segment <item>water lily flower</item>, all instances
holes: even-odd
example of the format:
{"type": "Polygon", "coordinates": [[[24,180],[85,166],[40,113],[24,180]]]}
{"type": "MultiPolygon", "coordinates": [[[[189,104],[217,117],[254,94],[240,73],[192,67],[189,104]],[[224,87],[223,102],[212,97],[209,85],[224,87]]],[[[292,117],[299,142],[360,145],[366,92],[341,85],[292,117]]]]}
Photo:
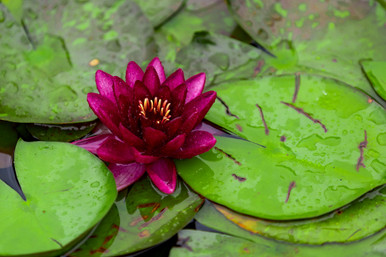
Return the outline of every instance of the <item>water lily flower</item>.
{"type": "Polygon", "coordinates": [[[78,141],[73,143],[98,155],[99,158],[109,163],[109,167],[115,178],[118,190],[125,188],[136,181],[146,172],[156,187],[163,192],[169,194],[175,191],[177,175],[173,159],[181,159],[190,158],[208,151],[215,145],[216,140],[212,134],[199,128],[202,120],[216,99],[216,94],[213,90],[202,94],[206,78],[204,73],[200,73],[185,80],[183,71],[179,69],[166,78],[164,69],[158,57],[154,58],[149,64],[144,72],[135,62],[131,61],[127,66],[125,81],[100,70],[96,71],[96,83],[99,93],[88,93],[87,100],[92,110],[111,132],[78,141]]]}

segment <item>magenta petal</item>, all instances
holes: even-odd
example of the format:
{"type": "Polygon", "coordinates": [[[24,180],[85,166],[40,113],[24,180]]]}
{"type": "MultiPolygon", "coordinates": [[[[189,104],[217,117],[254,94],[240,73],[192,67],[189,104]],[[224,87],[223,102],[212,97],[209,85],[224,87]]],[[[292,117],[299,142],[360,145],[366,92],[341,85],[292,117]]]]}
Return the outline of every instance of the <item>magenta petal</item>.
{"type": "Polygon", "coordinates": [[[178,130],[180,127],[182,123],[182,119],[181,117],[177,117],[173,119],[165,124],[165,129],[169,138],[175,135],[178,130]]]}
{"type": "Polygon", "coordinates": [[[119,129],[121,133],[121,137],[128,145],[133,146],[137,148],[144,148],[145,146],[145,142],[140,138],[133,133],[128,129],[121,124],[119,125],[119,129]]]}
{"type": "Polygon", "coordinates": [[[115,134],[119,135],[120,133],[118,127],[120,120],[119,114],[116,107],[115,107],[113,103],[106,98],[98,94],[94,93],[88,93],[87,98],[90,107],[96,115],[101,121],[103,123],[115,134]]]}
{"type": "Polygon", "coordinates": [[[183,71],[180,69],[178,69],[168,77],[163,84],[164,85],[168,86],[170,89],[171,90],[175,89],[178,86],[185,82],[184,75],[183,71]]]}
{"type": "Polygon", "coordinates": [[[161,85],[165,80],[165,76],[164,67],[163,67],[161,62],[158,57],[156,57],[148,64],[147,69],[152,66],[155,70],[157,72],[161,85]]]}
{"type": "Polygon", "coordinates": [[[143,136],[145,143],[150,147],[148,148],[152,149],[159,146],[164,143],[167,137],[165,133],[159,130],[155,129],[151,127],[147,127],[143,128],[143,136]]]}
{"type": "Polygon", "coordinates": [[[110,134],[101,134],[103,135],[99,135],[87,138],[72,142],[72,144],[73,144],[85,149],[90,152],[94,154],[95,154],[97,153],[97,149],[100,147],[107,138],[113,136],[110,134]]]}
{"type": "Polygon", "coordinates": [[[164,145],[161,150],[163,154],[167,156],[175,152],[180,149],[180,147],[184,144],[186,137],[185,133],[177,136],[164,145]]]}
{"type": "Polygon", "coordinates": [[[156,156],[146,155],[144,155],[140,152],[137,149],[133,148],[134,157],[136,162],[138,163],[149,164],[154,162],[158,160],[161,157],[156,156]]]}
{"type": "Polygon", "coordinates": [[[160,85],[160,80],[156,71],[153,67],[148,67],[146,70],[146,71],[143,78],[143,82],[148,89],[149,89],[150,93],[154,96],[156,92],[157,92],[160,85]]]}
{"type": "Polygon", "coordinates": [[[216,99],[216,92],[212,91],[209,91],[197,97],[185,105],[185,110],[183,114],[184,119],[187,119],[192,113],[197,111],[199,114],[197,119],[197,123],[194,125],[198,125],[198,123],[202,121],[208,111],[215,101],[216,99]]]}
{"type": "Polygon", "coordinates": [[[186,133],[186,134],[192,131],[195,127],[197,123],[199,117],[199,113],[197,111],[195,112],[194,112],[186,119],[185,120],[179,129],[178,133],[186,133]]]}
{"type": "Polygon", "coordinates": [[[119,101],[119,97],[122,95],[123,95],[128,99],[126,100],[131,100],[132,96],[132,88],[127,85],[122,79],[116,76],[114,76],[113,79],[114,84],[113,87],[115,98],[117,102],[119,101]]]}
{"type": "Polygon", "coordinates": [[[185,102],[187,103],[189,102],[201,94],[204,88],[206,77],[205,73],[200,73],[195,75],[190,78],[185,82],[187,86],[187,93],[185,102]]]}
{"type": "Polygon", "coordinates": [[[109,74],[101,70],[98,70],[95,75],[95,79],[97,88],[100,94],[110,100],[111,102],[116,103],[115,97],[113,89],[113,77],[109,74]]]}
{"type": "Polygon", "coordinates": [[[106,140],[97,150],[97,154],[99,158],[105,161],[115,163],[130,163],[134,161],[135,157],[133,151],[134,148],[119,140],[114,137],[110,137],[106,139],[106,140]]]}
{"type": "Polygon", "coordinates": [[[180,149],[179,151],[172,155],[174,158],[183,159],[191,158],[195,156],[203,153],[208,151],[215,145],[216,141],[216,140],[211,133],[205,131],[201,131],[195,130],[190,133],[187,137],[184,144],[180,149]]]}
{"type": "Polygon", "coordinates": [[[176,186],[177,176],[176,169],[175,165],[173,161],[169,159],[159,159],[159,160],[151,164],[147,165],[146,169],[149,176],[152,181],[157,188],[164,193],[168,194],[172,194],[174,191],[176,186]]]}
{"type": "Polygon", "coordinates": [[[142,70],[135,62],[132,61],[128,63],[126,71],[126,83],[132,88],[137,80],[142,80],[144,73],[142,70]]]}
{"type": "Polygon", "coordinates": [[[119,191],[129,186],[135,182],[145,173],[146,169],[145,170],[145,165],[134,162],[133,163],[125,164],[119,164],[113,163],[108,166],[108,167],[113,174],[116,184],[118,192],[119,191]]]}

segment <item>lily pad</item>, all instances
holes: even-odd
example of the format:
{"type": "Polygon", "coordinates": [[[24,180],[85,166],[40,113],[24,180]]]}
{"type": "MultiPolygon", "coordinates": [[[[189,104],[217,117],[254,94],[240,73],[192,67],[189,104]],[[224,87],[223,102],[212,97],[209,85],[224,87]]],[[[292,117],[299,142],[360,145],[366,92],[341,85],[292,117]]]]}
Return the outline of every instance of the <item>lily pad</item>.
{"type": "Polygon", "coordinates": [[[305,0],[286,1],[258,0],[228,0],[229,7],[240,25],[259,43],[266,47],[277,56],[278,61],[273,58],[266,58],[278,71],[285,69],[284,71],[307,71],[341,80],[365,91],[378,100],[380,100],[362,73],[359,61],[365,59],[371,59],[375,61],[386,61],[386,54],[384,50],[386,30],[386,11],[377,1],[316,1],[311,3],[305,0]],[[287,66],[274,66],[281,62],[285,62],[287,66]]]}
{"type": "Polygon", "coordinates": [[[160,25],[164,22],[177,11],[184,6],[186,0],[168,0],[164,1],[150,0],[145,1],[139,0],[134,0],[140,7],[149,19],[155,28],[156,27],[160,25]]]}
{"type": "Polygon", "coordinates": [[[365,61],[361,63],[363,69],[366,74],[367,77],[370,81],[375,91],[385,100],[386,100],[386,72],[385,74],[386,68],[386,61],[380,62],[369,61],[365,61]]]}
{"type": "Polygon", "coordinates": [[[30,132],[32,136],[40,140],[47,141],[57,141],[68,142],[82,137],[86,135],[93,130],[97,123],[98,122],[86,122],[88,123],[83,123],[67,125],[43,124],[28,124],[27,127],[28,131],[30,132]]]}
{"type": "Polygon", "coordinates": [[[270,240],[260,237],[254,242],[245,239],[217,233],[200,231],[186,230],[182,230],[179,234],[179,239],[178,243],[181,247],[173,247],[170,253],[169,257],[188,257],[201,256],[212,257],[235,256],[279,257],[283,256],[290,257],[306,257],[313,256],[317,257],[334,256],[346,257],[357,256],[383,257],[386,250],[385,243],[386,243],[385,230],[375,235],[364,240],[348,244],[329,244],[317,247],[306,246],[302,245],[291,245],[270,240]]]}
{"type": "Polygon", "coordinates": [[[49,1],[24,1],[23,8],[23,27],[14,19],[4,5],[0,5],[0,12],[3,18],[0,24],[0,57],[2,61],[0,68],[0,118],[7,121],[37,123],[77,123],[96,119],[86,102],[86,94],[96,90],[94,77],[96,69],[101,69],[112,74],[122,76],[122,68],[126,65],[128,60],[145,61],[154,55],[155,46],[152,40],[153,29],[150,23],[136,4],[130,1],[115,1],[101,0],[89,2],[77,1],[69,1],[64,5],[61,0],[49,1]]]}
{"type": "Polygon", "coordinates": [[[312,244],[323,244],[329,242],[338,242],[342,243],[354,241],[371,235],[383,229],[386,223],[386,218],[384,214],[386,210],[386,186],[369,193],[346,206],[331,213],[312,219],[283,222],[264,220],[240,214],[220,205],[207,201],[195,217],[197,221],[211,228],[213,223],[218,223],[217,214],[210,214],[216,211],[228,219],[222,227],[230,226],[229,221],[237,225],[239,229],[251,232],[251,237],[258,235],[295,243],[312,244]]]}
{"type": "Polygon", "coordinates": [[[214,149],[198,157],[178,163],[179,175],[196,191],[207,198],[242,213],[262,218],[283,220],[305,218],[321,215],[343,206],[386,181],[386,156],[382,153],[386,152],[386,111],[369,97],[351,87],[331,79],[306,75],[292,76],[288,75],[227,83],[212,88],[217,91],[218,99],[205,118],[251,142],[219,137],[214,149]],[[264,148],[255,143],[262,144],[264,148]]]}
{"type": "Polygon", "coordinates": [[[12,189],[0,181],[0,198],[5,207],[0,209],[0,231],[8,236],[2,237],[0,247],[0,256],[12,256],[34,254],[41,256],[47,254],[51,256],[60,254],[82,237],[106,215],[115,200],[117,193],[114,178],[103,162],[85,150],[73,145],[65,143],[41,142],[28,143],[20,140],[16,146],[15,155],[15,166],[18,179],[26,197],[26,202],[12,189]]]}
{"type": "Polygon", "coordinates": [[[163,194],[154,187],[147,176],[135,183],[128,195],[117,201],[111,211],[102,221],[98,227],[87,241],[77,250],[70,255],[73,256],[112,256],[123,255],[150,247],[166,240],[170,238],[185,226],[194,216],[203,202],[203,199],[193,192],[183,183],[179,182],[175,192],[170,195],[163,194]]]}
{"type": "Polygon", "coordinates": [[[225,81],[232,80],[236,80],[254,77],[259,60],[262,54],[262,52],[254,47],[234,39],[217,34],[205,32],[197,32],[194,36],[191,44],[181,49],[177,54],[175,62],[179,64],[190,77],[199,71],[207,73],[207,86],[211,84],[216,84],[225,81]]]}

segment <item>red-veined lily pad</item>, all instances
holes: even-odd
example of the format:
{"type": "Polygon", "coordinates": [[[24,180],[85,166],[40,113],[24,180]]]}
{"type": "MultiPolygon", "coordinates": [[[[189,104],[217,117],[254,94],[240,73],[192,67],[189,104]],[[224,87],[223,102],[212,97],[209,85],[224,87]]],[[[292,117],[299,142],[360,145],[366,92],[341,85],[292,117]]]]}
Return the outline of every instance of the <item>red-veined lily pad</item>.
{"type": "Polygon", "coordinates": [[[174,193],[170,195],[163,194],[152,185],[148,177],[144,176],[139,182],[135,183],[128,195],[117,201],[114,208],[110,212],[102,221],[98,227],[87,241],[77,250],[70,255],[73,256],[112,256],[123,255],[150,247],[166,240],[170,238],[186,225],[194,216],[203,202],[203,199],[193,192],[184,183],[179,182],[174,193]]]}
{"type": "Polygon", "coordinates": [[[367,77],[370,81],[375,91],[386,101],[386,61],[381,62],[371,61],[363,61],[362,63],[361,61],[362,67],[363,69],[366,74],[367,77]]]}
{"type": "Polygon", "coordinates": [[[122,76],[122,67],[126,67],[128,59],[143,62],[154,54],[154,45],[152,41],[153,28],[136,4],[130,1],[114,1],[102,0],[85,2],[81,1],[67,1],[65,5],[60,0],[50,1],[24,1],[23,8],[22,25],[14,19],[4,5],[0,4],[0,12],[3,17],[0,21],[0,57],[2,61],[0,68],[0,119],[17,122],[40,123],[74,123],[88,121],[95,119],[87,103],[86,98],[87,93],[95,90],[95,71],[101,69],[112,74],[122,76]]]}
{"type": "Polygon", "coordinates": [[[217,213],[221,214],[227,219],[224,223],[223,227],[231,226],[230,222],[235,224],[242,230],[251,232],[251,237],[256,236],[264,236],[295,243],[314,244],[323,244],[327,242],[338,242],[343,243],[357,240],[371,235],[383,229],[386,223],[386,218],[384,214],[386,210],[386,186],[368,193],[363,197],[353,202],[347,206],[325,215],[312,219],[283,222],[264,220],[240,214],[220,205],[207,201],[195,217],[197,221],[211,228],[213,223],[218,223],[217,213]]]}
{"type": "Polygon", "coordinates": [[[200,231],[186,230],[182,230],[179,234],[179,239],[177,243],[180,246],[172,248],[169,257],[196,257],[200,256],[213,257],[236,256],[283,257],[281,256],[291,257],[317,257],[334,256],[345,257],[360,256],[383,257],[386,250],[385,243],[386,243],[385,230],[377,234],[363,240],[347,244],[327,244],[318,247],[283,243],[266,239],[262,237],[258,237],[252,242],[243,238],[235,237],[218,233],[200,231]]]}
{"type": "Polygon", "coordinates": [[[51,256],[59,254],[82,237],[105,216],[114,202],[117,194],[114,178],[103,162],[85,150],[73,145],[65,143],[43,142],[36,142],[28,143],[20,140],[16,146],[14,162],[18,179],[27,200],[23,200],[18,193],[0,181],[0,197],[4,207],[0,209],[0,230],[4,236],[0,240],[0,256],[13,256],[35,254],[42,256],[47,255],[51,256]]]}
{"type": "Polygon", "coordinates": [[[278,58],[268,58],[268,62],[276,69],[288,71],[307,71],[341,80],[349,84],[359,88],[371,94],[374,98],[379,99],[362,73],[359,61],[365,59],[371,59],[375,61],[386,61],[386,53],[384,49],[386,42],[386,11],[378,1],[357,1],[353,0],[345,1],[332,0],[328,1],[313,1],[301,0],[285,1],[261,0],[257,1],[251,0],[227,0],[236,20],[255,40],[269,49],[275,54],[278,58]]]}
{"type": "Polygon", "coordinates": [[[386,182],[386,156],[381,153],[386,153],[386,112],[380,105],[359,91],[338,81],[321,77],[305,75],[288,75],[227,83],[211,88],[217,91],[218,99],[207,115],[207,119],[250,141],[239,140],[219,137],[216,146],[211,151],[193,159],[177,162],[179,175],[196,191],[209,199],[242,213],[262,218],[283,220],[313,217],[326,213],[347,204],[373,188],[386,182]],[[254,143],[263,144],[264,148],[254,143]]]}
{"type": "Polygon", "coordinates": [[[181,8],[182,8],[186,1],[187,0],[165,0],[167,1],[149,0],[145,1],[141,0],[134,0],[140,7],[149,19],[155,28],[156,27],[160,25],[164,22],[172,15],[181,8]]]}

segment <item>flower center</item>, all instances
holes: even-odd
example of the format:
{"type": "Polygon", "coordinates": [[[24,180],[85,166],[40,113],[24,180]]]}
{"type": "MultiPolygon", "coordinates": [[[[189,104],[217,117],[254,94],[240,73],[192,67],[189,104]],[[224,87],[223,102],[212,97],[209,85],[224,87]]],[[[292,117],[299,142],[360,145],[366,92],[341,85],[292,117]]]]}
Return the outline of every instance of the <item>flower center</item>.
{"type": "Polygon", "coordinates": [[[143,102],[139,99],[139,105],[138,105],[140,113],[141,116],[154,120],[155,120],[156,124],[163,124],[167,122],[171,118],[170,111],[171,113],[170,107],[171,103],[168,103],[168,100],[163,100],[156,97],[152,100],[147,99],[149,98],[145,98],[143,102]]]}

